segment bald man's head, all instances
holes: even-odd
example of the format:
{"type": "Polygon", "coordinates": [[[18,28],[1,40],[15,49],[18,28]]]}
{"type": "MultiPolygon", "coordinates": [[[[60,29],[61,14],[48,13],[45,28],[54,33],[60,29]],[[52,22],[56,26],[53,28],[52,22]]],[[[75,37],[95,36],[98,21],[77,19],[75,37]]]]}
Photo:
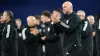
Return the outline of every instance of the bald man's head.
{"type": "Polygon", "coordinates": [[[27,18],[27,22],[28,26],[33,26],[34,25],[35,17],[33,16],[28,16],[27,18]]]}
{"type": "Polygon", "coordinates": [[[94,16],[90,15],[88,16],[87,17],[88,21],[89,19],[90,24],[92,24],[92,26],[95,22],[94,16]]]}
{"type": "Polygon", "coordinates": [[[33,16],[28,16],[27,18],[27,22],[30,20],[35,20],[35,17],[33,16]]]}
{"type": "Polygon", "coordinates": [[[63,10],[63,13],[66,14],[71,14],[73,11],[73,6],[71,2],[69,1],[65,1],[67,2],[64,2],[62,6],[63,10]]]}

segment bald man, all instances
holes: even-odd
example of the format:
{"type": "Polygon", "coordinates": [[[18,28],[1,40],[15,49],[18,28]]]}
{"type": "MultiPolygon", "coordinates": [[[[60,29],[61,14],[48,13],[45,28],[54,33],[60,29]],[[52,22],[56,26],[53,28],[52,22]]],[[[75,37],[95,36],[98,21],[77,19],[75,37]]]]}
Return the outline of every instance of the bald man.
{"type": "Polygon", "coordinates": [[[28,16],[27,19],[27,23],[28,27],[27,25],[22,31],[22,34],[25,46],[26,54],[26,56],[40,56],[39,53],[39,48],[38,50],[39,45],[37,41],[40,37],[40,35],[38,29],[35,28],[36,21],[35,23],[36,19],[34,16],[28,16]]]}
{"type": "Polygon", "coordinates": [[[65,13],[63,20],[59,20],[61,19],[55,15],[53,15],[51,16],[52,22],[53,22],[55,27],[54,27],[57,34],[61,33],[62,31],[65,35],[64,36],[64,44],[63,42],[64,52],[65,56],[70,56],[68,55],[73,56],[79,56],[79,52],[81,47],[81,36],[80,38],[81,32],[80,34],[81,29],[80,31],[81,25],[81,21],[79,17],[73,10],[73,6],[71,2],[69,1],[65,1],[67,2],[64,2],[62,6],[63,10],[64,15],[65,13]]]}
{"type": "Polygon", "coordinates": [[[93,40],[92,31],[92,27],[89,22],[87,18],[85,16],[85,12],[82,10],[78,10],[77,13],[81,19],[82,23],[81,36],[82,40],[81,41],[82,45],[81,56],[92,56],[93,54],[93,40]]]}

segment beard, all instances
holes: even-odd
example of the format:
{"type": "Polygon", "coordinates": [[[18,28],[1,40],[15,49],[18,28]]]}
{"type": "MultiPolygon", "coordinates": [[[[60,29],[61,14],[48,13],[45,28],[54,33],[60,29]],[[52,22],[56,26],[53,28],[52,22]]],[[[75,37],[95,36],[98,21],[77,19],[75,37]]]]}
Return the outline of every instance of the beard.
{"type": "Polygon", "coordinates": [[[68,14],[70,12],[63,10],[64,15],[65,14],[68,14]]]}

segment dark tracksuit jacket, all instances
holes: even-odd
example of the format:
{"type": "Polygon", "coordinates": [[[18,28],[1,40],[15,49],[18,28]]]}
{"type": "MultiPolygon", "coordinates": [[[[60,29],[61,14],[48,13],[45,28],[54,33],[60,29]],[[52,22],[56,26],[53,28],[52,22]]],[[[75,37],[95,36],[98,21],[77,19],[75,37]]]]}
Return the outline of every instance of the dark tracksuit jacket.
{"type": "Polygon", "coordinates": [[[61,42],[60,36],[55,33],[53,24],[50,22],[48,22],[44,24],[45,26],[43,29],[44,32],[43,33],[44,36],[46,36],[46,40],[44,41],[45,43],[44,42],[45,48],[45,56],[63,56],[63,48],[61,42]]]}
{"type": "Polygon", "coordinates": [[[80,34],[81,30],[81,21],[77,14],[74,12],[72,12],[72,13],[68,15],[66,14],[65,14],[63,19],[61,20],[59,20],[61,21],[56,24],[55,25],[55,29],[57,34],[61,33],[61,32],[65,33],[64,36],[65,34],[64,39],[64,43],[63,44],[65,55],[69,54],[70,53],[71,53],[71,56],[78,56],[79,52],[78,54],[79,51],[77,50],[81,48],[81,32],[80,34]],[[68,53],[68,52],[69,52],[69,53],[68,53]]]}
{"type": "Polygon", "coordinates": [[[25,56],[25,49],[24,42],[22,36],[22,29],[17,29],[18,37],[18,56],[25,56]]]}
{"type": "Polygon", "coordinates": [[[82,20],[82,29],[81,36],[82,40],[81,41],[82,45],[81,56],[92,56],[93,54],[93,42],[92,29],[92,24],[91,26],[89,22],[86,17],[85,20],[82,20]]]}
{"type": "Polygon", "coordinates": [[[3,48],[3,56],[17,56],[18,54],[17,41],[18,36],[17,35],[17,30],[15,26],[15,24],[13,20],[11,20],[7,23],[6,24],[3,30],[3,38],[2,42],[3,46],[2,44],[3,48]]]}
{"type": "MultiPolygon", "coordinates": [[[[39,51],[39,43],[38,43],[38,39],[40,38],[40,34],[36,36],[34,36],[34,34],[31,33],[30,28],[32,28],[32,27],[30,27],[28,26],[26,27],[22,30],[22,36],[23,36],[24,44],[25,44],[25,54],[26,56],[40,56],[40,51],[39,51]]],[[[33,28],[34,28],[34,27],[33,28]]]]}
{"type": "Polygon", "coordinates": [[[95,26],[96,24],[96,40],[97,52],[97,56],[100,56],[100,19],[96,19],[95,26]]]}
{"type": "Polygon", "coordinates": [[[0,23],[0,56],[1,56],[3,52],[1,51],[3,51],[2,48],[2,39],[3,29],[5,25],[4,23],[0,23]]]}
{"type": "MultiPolygon", "coordinates": [[[[97,35],[93,36],[93,56],[97,56],[97,51],[96,40],[96,36],[97,35]]],[[[96,29],[95,22],[92,26],[93,30],[91,31],[96,32],[96,29]]]]}

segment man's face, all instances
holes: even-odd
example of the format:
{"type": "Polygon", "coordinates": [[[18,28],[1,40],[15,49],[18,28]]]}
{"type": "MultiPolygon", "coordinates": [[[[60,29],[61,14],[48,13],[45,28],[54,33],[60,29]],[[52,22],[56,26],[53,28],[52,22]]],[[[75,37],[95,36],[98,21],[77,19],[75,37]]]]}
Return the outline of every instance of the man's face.
{"type": "Polygon", "coordinates": [[[46,16],[42,15],[41,16],[41,20],[43,23],[47,23],[46,22],[48,18],[46,16]]]}
{"type": "Polygon", "coordinates": [[[94,22],[94,17],[90,16],[89,15],[88,19],[91,25],[92,24],[93,26],[94,22]]]}
{"type": "Polygon", "coordinates": [[[7,12],[4,12],[2,18],[3,22],[4,21],[8,20],[8,17],[7,12]]]}
{"type": "Polygon", "coordinates": [[[21,27],[21,21],[20,23],[17,19],[16,22],[17,27],[21,27]]]}
{"type": "Polygon", "coordinates": [[[34,26],[34,21],[33,17],[29,17],[31,18],[28,20],[28,25],[30,26],[34,26]]]}
{"type": "Polygon", "coordinates": [[[60,19],[61,17],[61,13],[56,11],[53,11],[53,15],[54,15],[60,19]]]}
{"type": "Polygon", "coordinates": [[[69,7],[65,2],[62,6],[63,12],[64,14],[68,14],[71,9],[70,5],[69,7]]]}
{"type": "Polygon", "coordinates": [[[77,13],[81,20],[84,20],[85,18],[86,17],[82,14],[84,13],[79,12],[77,13]]]}

